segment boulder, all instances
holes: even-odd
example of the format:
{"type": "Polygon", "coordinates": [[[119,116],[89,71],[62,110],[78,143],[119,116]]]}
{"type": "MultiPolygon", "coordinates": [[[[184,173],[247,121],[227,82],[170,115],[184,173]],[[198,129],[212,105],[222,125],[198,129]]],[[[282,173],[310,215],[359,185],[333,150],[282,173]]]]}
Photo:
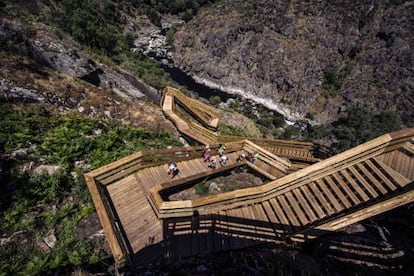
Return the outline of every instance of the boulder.
{"type": "Polygon", "coordinates": [[[45,171],[48,175],[52,175],[56,173],[61,167],[57,165],[41,165],[37,167],[33,170],[33,173],[38,174],[44,173],[45,171]]]}
{"type": "Polygon", "coordinates": [[[56,244],[57,240],[57,239],[53,232],[51,233],[47,236],[44,238],[43,239],[44,243],[50,248],[52,249],[56,244]]]}
{"type": "Polygon", "coordinates": [[[11,157],[15,159],[19,159],[22,160],[27,158],[28,157],[28,153],[29,149],[27,148],[24,148],[16,150],[11,153],[11,157]]]}

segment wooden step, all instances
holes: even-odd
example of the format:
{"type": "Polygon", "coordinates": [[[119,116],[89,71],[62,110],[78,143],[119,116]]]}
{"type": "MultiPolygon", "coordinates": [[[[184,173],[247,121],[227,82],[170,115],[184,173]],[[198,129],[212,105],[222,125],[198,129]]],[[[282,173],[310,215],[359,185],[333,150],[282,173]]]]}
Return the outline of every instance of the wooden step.
{"type": "Polygon", "coordinates": [[[315,196],[319,202],[317,202],[320,207],[325,210],[326,214],[329,216],[335,213],[334,207],[329,203],[325,197],[326,196],[324,192],[321,190],[319,188],[316,182],[312,182],[305,186],[304,187],[304,188],[307,187],[310,189],[315,196]]]}
{"type": "Polygon", "coordinates": [[[383,184],[376,179],[363,165],[364,164],[356,164],[356,166],[355,167],[368,179],[370,184],[376,188],[383,195],[387,194],[387,190],[384,188],[383,184]]]}
{"type": "Polygon", "coordinates": [[[336,211],[337,212],[341,212],[344,208],[345,206],[339,201],[336,198],[332,193],[328,187],[322,179],[318,179],[317,181],[316,179],[316,183],[319,188],[326,197],[328,202],[332,203],[336,211]]]}
{"type": "Polygon", "coordinates": [[[367,180],[353,167],[352,167],[347,168],[347,169],[351,175],[352,176],[354,176],[358,182],[359,183],[364,187],[366,191],[368,191],[372,198],[374,199],[378,197],[379,195],[377,192],[367,180]]]}
{"type": "Polygon", "coordinates": [[[303,194],[305,198],[309,203],[312,209],[313,209],[315,213],[317,218],[314,219],[321,219],[325,217],[326,217],[326,215],[322,209],[320,205],[314,197],[314,196],[308,187],[310,185],[305,185],[299,188],[303,194]]]}

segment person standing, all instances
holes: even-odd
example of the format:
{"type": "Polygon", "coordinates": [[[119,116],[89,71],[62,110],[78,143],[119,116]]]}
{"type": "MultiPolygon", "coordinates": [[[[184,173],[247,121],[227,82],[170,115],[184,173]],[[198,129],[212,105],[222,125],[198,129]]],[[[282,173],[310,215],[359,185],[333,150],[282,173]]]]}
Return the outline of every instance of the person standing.
{"type": "Polygon", "coordinates": [[[172,176],[170,177],[173,178],[178,175],[179,171],[175,162],[170,162],[168,166],[168,168],[167,173],[172,176]]]}
{"type": "Polygon", "coordinates": [[[222,155],[220,159],[220,164],[222,167],[226,165],[228,160],[228,157],[226,155],[222,155]]]}
{"type": "Polygon", "coordinates": [[[219,156],[222,156],[223,155],[226,148],[227,147],[223,144],[220,144],[220,146],[218,152],[219,156]]]}

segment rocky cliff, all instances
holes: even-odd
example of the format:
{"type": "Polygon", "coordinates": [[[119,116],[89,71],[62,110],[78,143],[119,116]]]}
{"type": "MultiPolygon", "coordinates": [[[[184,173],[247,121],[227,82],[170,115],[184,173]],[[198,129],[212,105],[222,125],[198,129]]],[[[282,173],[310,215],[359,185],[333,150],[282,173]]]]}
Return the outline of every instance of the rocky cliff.
{"type": "Polygon", "coordinates": [[[307,114],[318,122],[329,122],[335,120],[338,114],[355,105],[365,105],[375,112],[394,110],[400,113],[405,122],[412,125],[414,117],[414,77],[414,38],[414,1],[384,1],[380,0],[344,1],[301,1],[297,0],[285,1],[260,0],[260,1],[223,0],[203,10],[187,24],[176,33],[174,43],[174,62],[200,82],[251,98],[255,98],[280,111],[292,119],[299,119],[307,114]]]}

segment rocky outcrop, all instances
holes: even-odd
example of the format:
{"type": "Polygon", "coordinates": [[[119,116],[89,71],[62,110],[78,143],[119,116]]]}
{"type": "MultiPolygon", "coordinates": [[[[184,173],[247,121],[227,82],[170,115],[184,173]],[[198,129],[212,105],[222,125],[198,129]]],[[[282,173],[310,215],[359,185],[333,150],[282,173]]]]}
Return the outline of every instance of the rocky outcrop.
{"type": "Polygon", "coordinates": [[[198,81],[231,93],[236,93],[255,99],[260,99],[263,103],[295,120],[309,113],[314,114],[316,122],[327,122],[335,120],[339,112],[356,105],[366,105],[375,112],[387,110],[396,110],[401,114],[406,123],[412,124],[414,117],[414,77],[414,40],[412,36],[413,31],[414,3],[410,1],[325,1],[274,1],[264,0],[258,1],[224,0],[201,11],[198,15],[175,34],[174,41],[174,62],[198,81]]]}
{"type": "MultiPolygon", "coordinates": [[[[104,64],[98,63],[88,55],[82,51],[80,46],[70,38],[62,35],[50,26],[40,23],[31,26],[29,30],[15,22],[4,19],[0,21],[0,42],[8,48],[13,47],[13,44],[21,44],[27,46],[29,54],[38,62],[65,74],[84,80],[91,84],[111,91],[126,99],[130,100],[147,96],[157,101],[159,96],[157,91],[123,70],[110,68],[104,64]]],[[[31,91],[14,91],[18,94],[24,97],[31,96],[31,91]]]]}
{"type": "Polygon", "coordinates": [[[55,31],[46,25],[40,24],[39,25],[35,36],[29,40],[32,55],[38,61],[58,71],[84,80],[93,85],[107,89],[127,99],[139,98],[148,95],[152,96],[157,94],[156,90],[140,81],[131,75],[120,70],[116,71],[103,64],[99,64],[87,55],[81,51],[79,45],[67,38],[59,38],[55,31]]]}
{"type": "Polygon", "coordinates": [[[184,24],[184,21],[173,15],[164,15],[161,19],[161,26],[159,27],[153,24],[145,14],[134,18],[128,17],[128,23],[126,26],[126,31],[134,33],[136,37],[133,43],[137,50],[143,53],[144,55],[154,57],[158,60],[161,60],[165,63],[169,63],[172,59],[171,46],[167,39],[166,34],[170,29],[174,29],[184,24]]]}

